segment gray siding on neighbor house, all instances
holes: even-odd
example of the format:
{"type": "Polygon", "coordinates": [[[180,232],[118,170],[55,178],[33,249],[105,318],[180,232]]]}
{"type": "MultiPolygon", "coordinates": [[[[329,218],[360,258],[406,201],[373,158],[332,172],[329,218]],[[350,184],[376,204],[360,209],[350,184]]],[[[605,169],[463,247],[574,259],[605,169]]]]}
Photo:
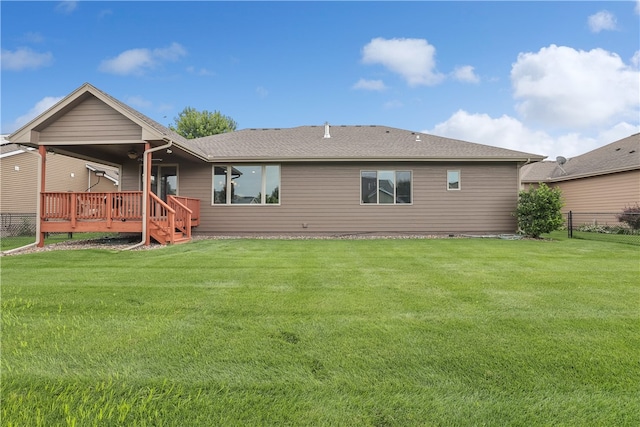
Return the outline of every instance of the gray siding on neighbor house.
{"type": "Polygon", "coordinates": [[[50,142],[98,141],[136,140],[142,140],[142,128],[115,110],[93,96],[89,96],[75,107],[46,127],[40,130],[39,142],[50,142]]]}
{"type": "Polygon", "coordinates": [[[195,231],[205,233],[365,233],[369,232],[432,233],[514,232],[517,225],[512,214],[517,204],[518,172],[516,164],[511,162],[475,163],[459,163],[281,163],[281,205],[211,205],[212,165],[180,169],[180,195],[201,198],[201,224],[195,231]],[[361,205],[360,200],[360,170],[411,170],[413,174],[413,203],[409,205],[361,205]],[[461,170],[461,191],[446,191],[447,170],[461,170]]]}

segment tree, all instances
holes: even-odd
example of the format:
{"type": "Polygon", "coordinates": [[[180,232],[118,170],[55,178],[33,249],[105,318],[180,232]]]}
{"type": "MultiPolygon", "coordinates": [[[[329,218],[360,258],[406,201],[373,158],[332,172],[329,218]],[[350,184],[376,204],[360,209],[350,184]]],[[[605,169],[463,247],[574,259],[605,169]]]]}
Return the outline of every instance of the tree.
{"type": "Polygon", "coordinates": [[[204,110],[200,112],[191,107],[186,107],[174,120],[175,126],[170,124],[169,128],[175,132],[188,139],[196,138],[223,133],[234,131],[238,124],[230,117],[222,114],[218,111],[211,112],[204,110]]]}
{"type": "Polygon", "coordinates": [[[560,188],[550,188],[544,183],[540,183],[537,188],[532,187],[527,191],[520,191],[516,213],[517,220],[519,229],[528,236],[538,238],[541,234],[560,229],[564,222],[561,210],[563,204],[561,192],[560,188]]]}

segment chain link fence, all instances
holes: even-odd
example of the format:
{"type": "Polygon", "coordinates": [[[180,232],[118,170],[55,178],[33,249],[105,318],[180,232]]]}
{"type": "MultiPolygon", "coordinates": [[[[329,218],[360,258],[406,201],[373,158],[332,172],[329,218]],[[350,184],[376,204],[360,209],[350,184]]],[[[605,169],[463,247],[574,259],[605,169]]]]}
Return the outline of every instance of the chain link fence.
{"type": "Polygon", "coordinates": [[[573,238],[617,242],[636,245],[640,245],[640,212],[580,212],[568,211],[566,221],[568,233],[568,237],[573,238]]]}
{"type": "Polygon", "coordinates": [[[6,213],[2,213],[0,216],[0,237],[34,236],[36,233],[36,224],[37,218],[36,214],[6,213]]]}

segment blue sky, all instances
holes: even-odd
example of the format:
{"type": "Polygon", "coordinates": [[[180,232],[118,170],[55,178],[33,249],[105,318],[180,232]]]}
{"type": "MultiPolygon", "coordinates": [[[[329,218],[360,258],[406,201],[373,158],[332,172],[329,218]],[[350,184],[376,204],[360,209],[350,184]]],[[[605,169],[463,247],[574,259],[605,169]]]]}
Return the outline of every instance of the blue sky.
{"type": "Polygon", "coordinates": [[[1,133],[12,132],[87,81],[166,126],[186,107],[220,111],[236,120],[240,128],[278,128],[329,123],[336,125],[385,125],[546,155],[571,157],[640,131],[640,1],[434,2],[177,2],[163,1],[117,2],[69,1],[59,2],[1,1],[1,133]]]}

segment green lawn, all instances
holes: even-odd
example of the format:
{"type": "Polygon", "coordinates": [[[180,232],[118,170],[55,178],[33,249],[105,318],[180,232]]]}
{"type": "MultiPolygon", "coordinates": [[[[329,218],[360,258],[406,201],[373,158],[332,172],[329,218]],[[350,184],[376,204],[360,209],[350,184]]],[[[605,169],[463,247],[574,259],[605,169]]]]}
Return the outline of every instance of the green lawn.
{"type": "MultiPolygon", "coordinates": [[[[119,235],[116,233],[73,233],[71,238],[68,237],[68,233],[53,233],[45,239],[45,245],[70,241],[107,238],[114,238],[119,235]]],[[[36,238],[35,236],[18,236],[16,237],[7,237],[0,239],[0,250],[5,251],[29,245],[34,243],[36,238]]]]}
{"type": "Polygon", "coordinates": [[[137,426],[195,426],[296,425],[356,426],[490,425],[640,426],[640,253],[637,246],[572,239],[550,241],[470,239],[400,240],[227,240],[203,241],[148,251],[121,252],[97,250],[43,252],[2,258],[2,299],[1,422],[3,426],[137,426]]]}

